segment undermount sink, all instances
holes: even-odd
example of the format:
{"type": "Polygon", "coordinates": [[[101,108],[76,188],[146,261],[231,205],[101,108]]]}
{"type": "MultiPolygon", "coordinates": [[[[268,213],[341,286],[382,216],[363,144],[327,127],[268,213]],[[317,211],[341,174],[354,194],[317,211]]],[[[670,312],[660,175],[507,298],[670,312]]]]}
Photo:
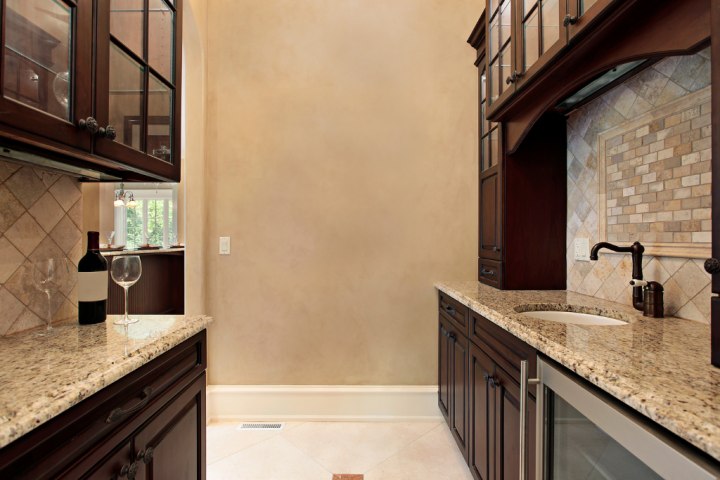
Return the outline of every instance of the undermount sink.
{"type": "Polygon", "coordinates": [[[526,316],[537,319],[569,324],[580,325],[607,326],[618,326],[627,325],[628,322],[600,315],[583,313],[568,311],[563,311],[539,310],[537,311],[525,311],[521,313],[526,316]]]}

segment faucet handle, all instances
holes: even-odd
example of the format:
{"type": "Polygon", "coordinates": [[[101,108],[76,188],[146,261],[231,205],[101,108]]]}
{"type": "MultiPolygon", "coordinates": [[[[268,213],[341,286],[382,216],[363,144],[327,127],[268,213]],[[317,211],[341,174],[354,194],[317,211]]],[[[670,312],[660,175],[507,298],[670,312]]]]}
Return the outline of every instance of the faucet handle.
{"type": "Polygon", "coordinates": [[[635,287],[644,287],[648,285],[648,282],[643,280],[633,279],[628,283],[632,286],[635,287]]]}

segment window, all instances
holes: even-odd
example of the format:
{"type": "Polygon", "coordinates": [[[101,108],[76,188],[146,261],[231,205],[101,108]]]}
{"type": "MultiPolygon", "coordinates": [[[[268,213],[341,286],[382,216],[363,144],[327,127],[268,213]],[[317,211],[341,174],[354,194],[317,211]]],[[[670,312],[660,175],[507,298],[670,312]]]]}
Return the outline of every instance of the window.
{"type": "Polygon", "coordinates": [[[132,193],[136,203],[135,207],[120,206],[115,208],[115,223],[116,239],[115,244],[124,245],[128,249],[138,248],[143,245],[163,246],[168,247],[177,243],[177,184],[133,184],[126,191],[132,193]]]}

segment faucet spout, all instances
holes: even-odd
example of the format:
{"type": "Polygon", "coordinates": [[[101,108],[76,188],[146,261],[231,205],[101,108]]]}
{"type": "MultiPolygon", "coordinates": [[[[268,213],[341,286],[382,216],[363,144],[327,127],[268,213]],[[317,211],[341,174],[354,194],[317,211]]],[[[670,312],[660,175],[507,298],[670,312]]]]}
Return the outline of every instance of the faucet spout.
{"type": "MultiPolygon", "coordinates": [[[[598,261],[598,254],[601,249],[605,249],[620,253],[631,253],[633,266],[632,277],[633,280],[643,280],[642,263],[642,257],[645,250],[644,246],[639,242],[635,242],[629,246],[619,246],[606,242],[599,242],[592,247],[589,260],[598,261]]],[[[643,286],[633,286],[633,305],[636,310],[644,310],[643,301],[643,286]]]]}

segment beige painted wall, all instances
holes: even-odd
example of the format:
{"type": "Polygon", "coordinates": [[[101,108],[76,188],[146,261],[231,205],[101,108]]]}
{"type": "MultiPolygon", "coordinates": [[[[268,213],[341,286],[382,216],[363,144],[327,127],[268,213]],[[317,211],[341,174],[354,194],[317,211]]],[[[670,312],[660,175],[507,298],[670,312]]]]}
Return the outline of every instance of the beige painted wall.
{"type": "Polygon", "coordinates": [[[184,208],[183,222],[178,224],[179,232],[186,244],[185,263],[185,311],[189,314],[200,314],[207,313],[206,302],[206,269],[208,253],[205,246],[207,213],[206,188],[205,134],[207,126],[206,118],[207,6],[206,0],[190,0],[184,3],[183,31],[184,55],[183,102],[182,181],[178,198],[184,208]]]}
{"type": "MultiPolygon", "coordinates": [[[[474,52],[465,42],[480,13],[480,1],[396,0],[310,0],[299,2],[284,0],[208,0],[207,167],[207,310],[216,320],[210,328],[209,364],[210,384],[436,384],[437,303],[433,282],[439,279],[473,279],[476,275],[477,215],[477,73],[473,66],[474,52]],[[232,255],[217,256],[217,237],[232,236],[232,255]]],[[[188,211],[188,233],[196,220],[188,211]]]]}

